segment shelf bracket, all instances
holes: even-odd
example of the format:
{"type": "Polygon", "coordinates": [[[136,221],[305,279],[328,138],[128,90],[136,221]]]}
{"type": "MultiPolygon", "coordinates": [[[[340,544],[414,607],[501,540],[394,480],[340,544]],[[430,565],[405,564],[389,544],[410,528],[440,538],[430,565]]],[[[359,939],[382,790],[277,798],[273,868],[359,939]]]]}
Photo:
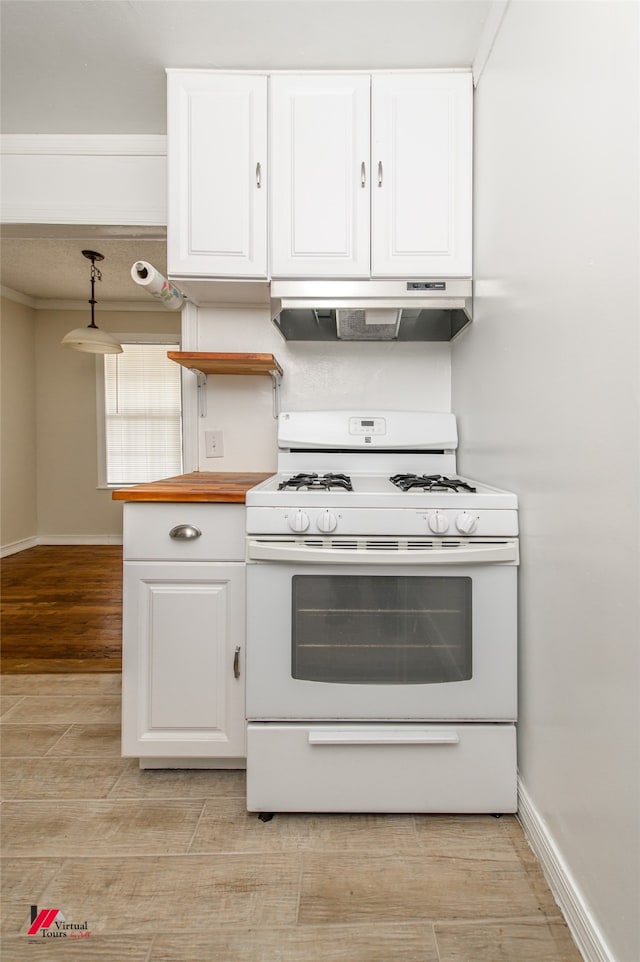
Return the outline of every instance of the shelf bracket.
{"type": "Polygon", "coordinates": [[[280,401],[279,390],[282,380],[280,372],[276,369],[271,369],[269,373],[272,379],[273,395],[273,415],[274,419],[278,418],[280,411],[280,401]]]}
{"type": "Polygon", "coordinates": [[[207,393],[206,389],[207,383],[207,376],[203,373],[193,368],[190,368],[196,376],[199,418],[205,418],[207,414],[207,393]]]}

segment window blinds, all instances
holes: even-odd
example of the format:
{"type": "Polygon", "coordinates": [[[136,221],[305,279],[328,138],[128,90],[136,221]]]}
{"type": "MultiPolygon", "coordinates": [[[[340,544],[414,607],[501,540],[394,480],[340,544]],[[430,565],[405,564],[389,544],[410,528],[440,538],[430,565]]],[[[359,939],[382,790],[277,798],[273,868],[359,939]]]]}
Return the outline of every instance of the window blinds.
{"type": "Polygon", "coordinates": [[[167,359],[167,350],[176,350],[177,344],[173,343],[123,343],[123,354],[104,355],[106,471],[106,484],[131,484],[157,480],[182,473],[181,400],[180,366],[167,359]]]}

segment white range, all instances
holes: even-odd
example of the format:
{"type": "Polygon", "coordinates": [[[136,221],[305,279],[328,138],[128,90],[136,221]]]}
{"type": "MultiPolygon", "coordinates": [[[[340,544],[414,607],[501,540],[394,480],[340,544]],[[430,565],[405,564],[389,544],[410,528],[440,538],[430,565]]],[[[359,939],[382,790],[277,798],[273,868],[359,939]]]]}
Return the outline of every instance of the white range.
{"type": "Polygon", "coordinates": [[[456,474],[457,429],[454,415],[445,413],[386,411],[323,411],[280,414],[278,474],[247,492],[247,629],[248,809],[261,812],[288,811],[515,811],[516,800],[515,722],[518,531],[516,495],[456,474]]]}

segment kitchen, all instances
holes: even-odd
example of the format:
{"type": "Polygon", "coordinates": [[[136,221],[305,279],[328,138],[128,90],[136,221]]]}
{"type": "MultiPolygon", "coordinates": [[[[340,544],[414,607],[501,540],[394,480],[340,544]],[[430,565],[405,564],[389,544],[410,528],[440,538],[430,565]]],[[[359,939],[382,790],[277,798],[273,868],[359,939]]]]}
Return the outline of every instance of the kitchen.
{"type": "MultiPolygon", "coordinates": [[[[459,420],[459,471],[518,493],[521,518],[519,770],[527,801],[541,817],[552,865],[564,865],[590,911],[588,927],[604,933],[613,960],[631,962],[638,955],[636,926],[637,776],[630,761],[637,758],[637,643],[636,634],[637,508],[637,228],[637,8],[635,4],[510,4],[475,93],[475,298],[473,323],[453,345],[367,344],[289,346],[259,310],[246,310],[234,324],[213,307],[204,320],[215,332],[215,344],[198,343],[200,350],[272,352],[285,372],[281,389],[282,409],[311,408],[319,395],[332,398],[332,408],[373,405],[394,409],[402,390],[402,407],[454,411],[459,420]],[[621,521],[612,520],[617,554],[593,553],[593,535],[620,507],[621,521]],[[616,502],[601,498],[602,474],[615,479],[616,502]]],[[[208,414],[207,427],[224,430],[225,452],[221,470],[275,470],[275,429],[269,380],[209,379],[208,411],[225,413],[223,421],[208,414]]],[[[84,527],[56,526],[55,472],[42,478],[36,497],[46,526],[31,525],[7,539],[114,531],[116,515],[101,502],[98,518],[84,527]]],[[[74,442],[44,432],[43,472],[74,442]]],[[[54,338],[44,329],[36,345],[38,378],[46,379],[54,338]]],[[[33,370],[28,366],[18,389],[26,395],[36,389],[33,370]]],[[[75,398],[92,396],[87,378],[75,398]]],[[[33,399],[24,408],[35,416],[33,399]]]]}

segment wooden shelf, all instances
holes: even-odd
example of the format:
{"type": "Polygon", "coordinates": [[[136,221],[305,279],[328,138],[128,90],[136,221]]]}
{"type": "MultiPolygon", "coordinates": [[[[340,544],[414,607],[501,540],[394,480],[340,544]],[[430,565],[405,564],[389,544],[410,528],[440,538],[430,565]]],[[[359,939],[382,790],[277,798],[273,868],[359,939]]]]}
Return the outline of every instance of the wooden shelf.
{"type": "Polygon", "coordinates": [[[283,375],[283,371],[278,362],[272,354],[191,352],[168,352],[168,358],[185,367],[205,375],[238,375],[283,375]]]}

